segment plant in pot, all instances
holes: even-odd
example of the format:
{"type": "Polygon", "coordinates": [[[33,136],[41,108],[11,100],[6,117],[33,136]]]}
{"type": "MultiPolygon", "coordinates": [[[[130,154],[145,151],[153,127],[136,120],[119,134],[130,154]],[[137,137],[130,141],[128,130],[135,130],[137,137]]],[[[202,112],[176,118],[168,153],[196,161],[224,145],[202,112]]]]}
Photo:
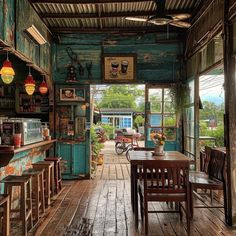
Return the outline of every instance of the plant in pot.
{"type": "Polygon", "coordinates": [[[101,164],[103,163],[103,160],[102,163],[101,162],[101,157],[100,153],[102,149],[104,146],[104,144],[99,141],[99,137],[97,133],[95,131],[94,127],[91,127],[90,132],[91,137],[92,151],[92,162],[99,164],[101,164]]]}

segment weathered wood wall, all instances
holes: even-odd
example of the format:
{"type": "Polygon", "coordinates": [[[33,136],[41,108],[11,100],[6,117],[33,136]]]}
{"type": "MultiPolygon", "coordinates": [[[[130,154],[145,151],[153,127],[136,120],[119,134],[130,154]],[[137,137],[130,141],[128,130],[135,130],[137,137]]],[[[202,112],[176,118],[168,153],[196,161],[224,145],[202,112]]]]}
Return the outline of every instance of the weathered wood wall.
{"type": "Polygon", "coordinates": [[[182,43],[176,39],[176,35],[172,35],[169,40],[166,40],[166,35],[149,34],[137,36],[123,36],[107,35],[76,34],[72,35],[59,35],[59,43],[55,45],[53,63],[53,70],[54,68],[53,78],[56,83],[65,81],[67,73],[67,66],[72,63],[66,51],[66,47],[70,47],[74,53],[78,54],[78,59],[85,69],[84,76],[79,76],[78,68],[78,64],[75,63],[77,68],[77,78],[80,83],[102,83],[102,64],[101,57],[103,53],[111,53],[115,54],[124,53],[135,53],[137,56],[137,83],[157,82],[164,83],[175,82],[181,78],[181,58],[183,54],[182,49],[182,43]],[[88,74],[86,70],[86,63],[89,63],[92,62],[92,78],[88,78],[88,74]]]}

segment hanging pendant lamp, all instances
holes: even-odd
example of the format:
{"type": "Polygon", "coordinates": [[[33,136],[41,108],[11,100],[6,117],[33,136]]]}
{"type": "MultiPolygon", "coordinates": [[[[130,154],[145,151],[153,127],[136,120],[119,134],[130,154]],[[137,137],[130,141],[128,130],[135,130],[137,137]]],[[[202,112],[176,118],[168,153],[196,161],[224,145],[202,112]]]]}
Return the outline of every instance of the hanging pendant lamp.
{"type": "Polygon", "coordinates": [[[25,83],[25,89],[28,95],[32,95],[34,93],[35,89],[35,79],[34,81],[32,74],[31,76],[30,66],[29,68],[29,73],[24,83],[25,83]]]}
{"type": "Polygon", "coordinates": [[[48,87],[44,79],[44,78],[43,76],[43,81],[41,83],[39,87],[39,92],[43,95],[47,93],[48,91],[48,87]]]}
{"type": "Polygon", "coordinates": [[[0,71],[1,77],[3,81],[5,84],[9,84],[13,81],[15,73],[13,67],[12,69],[12,65],[8,58],[8,50],[7,52],[7,59],[4,61],[3,66],[0,71]]]}

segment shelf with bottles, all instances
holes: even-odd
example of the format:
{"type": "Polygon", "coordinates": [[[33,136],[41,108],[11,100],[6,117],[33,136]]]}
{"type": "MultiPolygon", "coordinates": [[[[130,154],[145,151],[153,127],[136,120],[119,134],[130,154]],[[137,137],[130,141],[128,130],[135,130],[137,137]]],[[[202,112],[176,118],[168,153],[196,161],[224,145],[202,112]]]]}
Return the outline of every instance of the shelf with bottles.
{"type": "Polygon", "coordinates": [[[13,110],[15,107],[15,90],[14,86],[10,85],[6,86],[2,85],[0,85],[0,109],[3,110],[13,110]]]}
{"type": "Polygon", "coordinates": [[[74,106],[72,105],[68,105],[66,106],[57,106],[56,109],[56,123],[57,137],[60,141],[60,139],[67,140],[75,140],[84,141],[85,139],[85,124],[86,122],[85,111],[81,110],[80,106],[78,105],[74,106]]]}
{"type": "Polygon", "coordinates": [[[40,93],[36,92],[32,95],[31,96],[23,92],[16,90],[16,97],[20,98],[17,100],[16,101],[16,112],[19,114],[23,113],[21,114],[29,113],[27,114],[34,113],[41,114],[45,114],[49,113],[49,100],[48,96],[44,95],[42,96],[40,93]]]}

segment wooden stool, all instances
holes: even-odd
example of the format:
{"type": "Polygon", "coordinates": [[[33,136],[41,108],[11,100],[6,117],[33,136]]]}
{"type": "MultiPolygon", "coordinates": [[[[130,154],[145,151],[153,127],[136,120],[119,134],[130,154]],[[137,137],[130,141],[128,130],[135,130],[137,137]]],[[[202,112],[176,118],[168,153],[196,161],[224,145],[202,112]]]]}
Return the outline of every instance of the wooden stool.
{"type": "Polygon", "coordinates": [[[51,200],[50,198],[54,196],[54,162],[48,161],[40,161],[32,164],[34,170],[45,170],[44,175],[45,189],[44,187],[45,193],[45,202],[46,206],[49,206],[51,202],[51,200]]]}
{"type": "Polygon", "coordinates": [[[32,194],[31,181],[31,177],[27,176],[17,176],[9,175],[1,181],[1,182],[5,184],[5,185],[4,189],[5,193],[9,193],[10,197],[10,205],[12,201],[13,187],[20,187],[20,208],[18,209],[11,209],[11,205],[10,208],[10,212],[18,212],[20,213],[20,217],[11,217],[11,220],[21,221],[22,223],[22,235],[27,235],[27,222],[29,219],[30,227],[31,228],[33,227],[32,210],[32,194]]]}
{"type": "Polygon", "coordinates": [[[48,161],[53,161],[54,163],[54,175],[55,187],[55,191],[57,195],[61,190],[62,188],[62,180],[61,175],[60,162],[62,158],[60,157],[48,157],[43,160],[48,161]]]}
{"type": "Polygon", "coordinates": [[[1,231],[0,235],[5,236],[10,236],[10,199],[8,194],[1,194],[0,197],[0,209],[1,207],[3,211],[2,212],[1,227],[1,231]]]}
{"type": "Polygon", "coordinates": [[[38,170],[30,169],[28,170],[23,172],[22,176],[31,176],[32,178],[32,194],[33,212],[33,216],[36,221],[37,223],[39,219],[39,214],[40,208],[43,215],[45,212],[45,207],[44,188],[44,169],[42,170],[38,170]]]}

